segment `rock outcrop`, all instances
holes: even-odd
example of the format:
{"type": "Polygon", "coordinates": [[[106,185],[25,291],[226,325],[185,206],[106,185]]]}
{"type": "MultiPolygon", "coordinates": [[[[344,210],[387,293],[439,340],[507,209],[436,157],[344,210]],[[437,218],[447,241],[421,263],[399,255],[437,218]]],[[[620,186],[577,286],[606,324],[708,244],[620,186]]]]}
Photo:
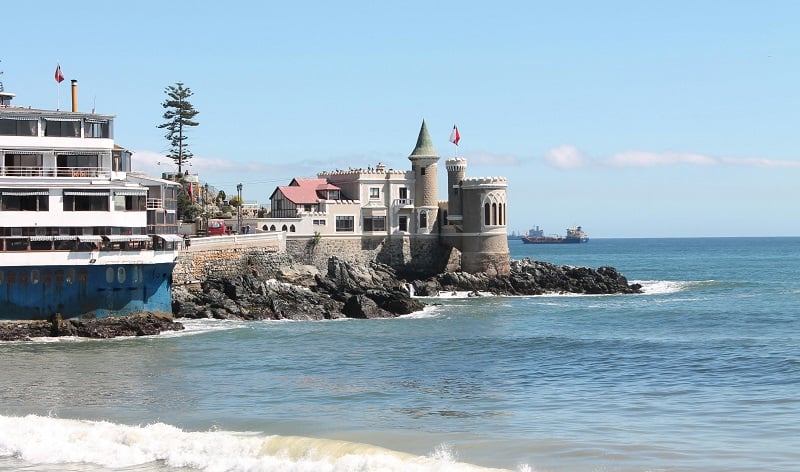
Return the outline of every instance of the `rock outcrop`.
{"type": "Polygon", "coordinates": [[[641,293],[641,284],[629,284],[627,279],[614,268],[606,266],[595,269],[586,267],[559,266],[526,258],[511,261],[511,271],[509,275],[488,276],[484,274],[472,274],[460,272],[444,273],[428,279],[412,282],[416,296],[435,296],[441,291],[489,292],[500,295],[539,295],[547,293],[565,293],[590,294],[641,293]]]}
{"type": "Polygon", "coordinates": [[[420,310],[425,306],[410,296],[389,266],[377,263],[371,263],[365,266],[357,266],[333,256],[329,259],[327,274],[323,276],[314,267],[292,264],[274,269],[252,269],[231,277],[210,277],[199,284],[173,288],[173,312],[177,317],[257,320],[266,319],[318,320],[348,317],[361,318],[393,317],[420,310]]]}
{"type": "Polygon", "coordinates": [[[93,319],[63,319],[55,315],[52,320],[45,320],[6,322],[0,323],[0,341],[26,341],[36,337],[47,337],[70,336],[105,339],[120,336],[134,336],[155,335],[165,331],[177,331],[185,329],[182,323],[174,321],[170,314],[149,312],[134,315],[93,319]]]}
{"type": "MultiPolygon", "coordinates": [[[[198,284],[173,288],[173,312],[177,317],[257,320],[266,319],[316,320],[343,318],[382,318],[398,316],[420,310],[425,306],[419,300],[411,297],[407,288],[408,282],[399,279],[394,269],[386,265],[373,262],[366,265],[355,265],[333,256],[328,259],[327,274],[322,274],[313,267],[289,263],[281,267],[251,266],[238,275],[224,277],[212,276],[198,284]]],[[[625,277],[612,267],[593,269],[585,267],[559,266],[527,259],[511,261],[511,274],[493,276],[460,272],[444,273],[425,279],[411,282],[415,295],[426,296],[437,295],[441,291],[489,292],[500,295],[537,295],[547,293],[609,294],[616,293],[639,293],[642,287],[637,284],[630,285],[625,277]]]]}

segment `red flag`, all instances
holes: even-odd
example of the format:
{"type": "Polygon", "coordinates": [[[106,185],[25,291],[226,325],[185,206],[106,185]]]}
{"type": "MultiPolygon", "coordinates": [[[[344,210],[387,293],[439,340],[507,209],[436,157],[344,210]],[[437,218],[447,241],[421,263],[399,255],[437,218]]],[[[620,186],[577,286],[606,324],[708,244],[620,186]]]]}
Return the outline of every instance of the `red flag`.
{"type": "Polygon", "coordinates": [[[57,64],[57,67],[55,72],[54,77],[57,83],[61,83],[64,79],[64,77],[61,71],[60,67],[61,66],[57,64]]]}
{"type": "Polygon", "coordinates": [[[454,127],[449,139],[451,143],[455,144],[457,147],[460,140],[460,134],[456,126],[454,124],[454,127]]]}

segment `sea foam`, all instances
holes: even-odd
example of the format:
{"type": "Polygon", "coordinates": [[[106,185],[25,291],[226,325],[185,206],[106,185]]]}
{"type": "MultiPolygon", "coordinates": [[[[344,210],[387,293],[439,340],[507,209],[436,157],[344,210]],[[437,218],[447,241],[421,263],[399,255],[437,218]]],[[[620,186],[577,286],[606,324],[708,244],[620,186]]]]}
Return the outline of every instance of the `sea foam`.
{"type": "Polygon", "coordinates": [[[359,443],[325,439],[219,431],[191,432],[162,423],[139,426],[122,425],[108,422],[53,418],[34,415],[19,417],[0,415],[0,457],[19,459],[30,465],[85,464],[92,467],[121,468],[135,467],[139,470],[168,470],[172,468],[187,468],[212,472],[237,470],[256,471],[389,471],[484,471],[494,470],[454,461],[452,453],[443,454],[440,447],[428,456],[417,456],[359,443]]]}

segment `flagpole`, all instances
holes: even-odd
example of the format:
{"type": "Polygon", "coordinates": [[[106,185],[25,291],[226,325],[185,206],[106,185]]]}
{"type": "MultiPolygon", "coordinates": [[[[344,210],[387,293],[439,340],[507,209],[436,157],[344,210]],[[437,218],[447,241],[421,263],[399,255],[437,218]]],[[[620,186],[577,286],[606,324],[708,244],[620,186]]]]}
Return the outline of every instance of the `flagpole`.
{"type": "Polygon", "coordinates": [[[58,79],[58,74],[60,70],[60,63],[57,61],[56,75],[55,76],[57,87],[57,106],[56,110],[60,112],[60,82],[58,79]]]}

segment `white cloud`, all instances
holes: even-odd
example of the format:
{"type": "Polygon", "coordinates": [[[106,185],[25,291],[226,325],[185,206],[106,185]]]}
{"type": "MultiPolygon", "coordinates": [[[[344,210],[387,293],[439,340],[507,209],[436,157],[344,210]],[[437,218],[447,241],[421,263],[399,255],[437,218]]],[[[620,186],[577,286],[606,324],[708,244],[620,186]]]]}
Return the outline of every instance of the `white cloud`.
{"type": "Polygon", "coordinates": [[[499,166],[508,167],[520,165],[520,160],[516,157],[512,155],[506,154],[478,153],[471,153],[464,156],[468,161],[468,164],[482,166],[499,166]]]}
{"type": "Polygon", "coordinates": [[[605,161],[606,164],[619,167],[648,167],[674,165],[682,163],[696,165],[713,165],[720,162],[715,158],[699,154],[687,153],[659,153],[636,151],[626,151],[615,155],[605,161]]]}
{"type": "Polygon", "coordinates": [[[594,166],[627,167],[647,167],[670,166],[683,164],[697,166],[704,166],[725,165],[747,167],[780,168],[800,168],[800,161],[762,158],[747,158],[717,157],[694,153],[631,151],[621,152],[604,159],[593,160],[585,157],[576,147],[569,145],[564,145],[547,151],[544,157],[545,161],[551,166],[562,169],[573,169],[594,166]]]}
{"type": "Polygon", "coordinates": [[[581,153],[575,146],[566,145],[552,149],[545,154],[545,160],[553,167],[564,169],[572,169],[586,167],[591,165],[591,161],[582,155],[581,153]]]}

